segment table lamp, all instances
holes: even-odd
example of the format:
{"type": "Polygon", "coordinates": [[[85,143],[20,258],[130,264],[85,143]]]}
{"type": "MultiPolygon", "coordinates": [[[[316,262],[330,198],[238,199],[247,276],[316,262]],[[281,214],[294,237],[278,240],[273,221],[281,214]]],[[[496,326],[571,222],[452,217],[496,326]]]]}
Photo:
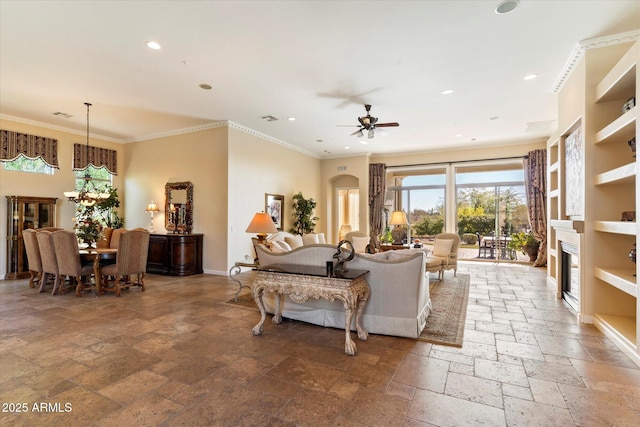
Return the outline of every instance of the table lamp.
{"type": "Polygon", "coordinates": [[[159,208],[158,207],[152,199],[148,205],[145,210],[146,212],[150,212],[150,222],[149,231],[153,233],[155,231],[154,228],[154,221],[153,223],[154,212],[159,212],[159,208]]]}
{"type": "Polygon", "coordinates": [[[260,212],[255,214],[252,220],[246,230],[247,233],[257,233],[257,238],[259,243],[264,244],[266,243],[266,238],[267,234],[272,233],[276,233],[277,229],[275,224],[270,216],[264,212],[260,212]]]}
{"type": "Polygon", "coordinates": [[[403,226],[408,225],[408,222],[406,214],[404,211],[392,211],[388,224],[391,225],[395,225],[391,233],[393,238],[393,245],[403,245],[403,239],[405,239],[407,234],[403,226]]]}

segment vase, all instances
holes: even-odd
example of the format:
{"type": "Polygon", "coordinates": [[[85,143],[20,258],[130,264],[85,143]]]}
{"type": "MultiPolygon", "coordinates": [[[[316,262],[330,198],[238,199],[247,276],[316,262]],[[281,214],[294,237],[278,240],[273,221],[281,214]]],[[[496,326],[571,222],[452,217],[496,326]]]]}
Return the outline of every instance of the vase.
{"type": "Polygon", "coordinates": [[[630,260],[634,263],[636,263],[636,244],[633,244],[633,247],[629,252],[628,256],[630,260]]]}
{"type": "Polygon", "coordinates": [[[537,245],[535,246],[526,246],[525,245],[524,250],[529,257],[529,261],[532,262],[536,261],[538,254],[539,247],[537,245]]]}
{"type": "Polygon", "coordinates": [[[88,249],[93,249],[94,247],[94,242],[93,240],[88,238],[84,238],[83,241],[87,246],[85,247],[88,249]]]}

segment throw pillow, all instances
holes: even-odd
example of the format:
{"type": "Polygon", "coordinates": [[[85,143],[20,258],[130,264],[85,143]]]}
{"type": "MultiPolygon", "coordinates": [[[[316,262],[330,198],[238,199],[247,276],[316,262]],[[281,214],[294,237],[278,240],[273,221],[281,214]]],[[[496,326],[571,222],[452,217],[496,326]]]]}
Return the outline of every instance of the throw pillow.
{"type": "Polygon", "coordinates": [[[325,235],[324,233],[319,233],[317,234],[318,238],[318,243],[322,244],[326,244],[326,240],[325,235]]]}
{"type": "Polygon", "coordinates": [[[290,245],[287,243],[283,241],[274,241],[270,243],[272,243],[272,246],[277,247],[282,251],[290,251],[291,249],[290,245]]]}
{"type": "Polygon", "coordinates": [[[307,234],[302,236],[303,245],[310,245],[319,243],[317,234],[307,234]]]}
{"type": "Polygon", "coordinates": [[[436,239],[433,248],[433,255],[436,256],[445,257],[450,255],[453,244],[453,240],[449,239],[436,239]]]}
{"type": "Polygon", "coordinates": [[[352,243],[357,254],[358,253],[364,253],[366,252],[366,248],[370,241],[369,237],[361,237],[353,236],[352,239],[352,243]]]}
{"type": "Polygon", "coordinates": [[[302,236],[298,235],[294,235],[296,236],[286,236],[285,238],[285,242],[292,248],[290,249],[295,249],[299,247],[303,246],[303,241],[302,236]]]}

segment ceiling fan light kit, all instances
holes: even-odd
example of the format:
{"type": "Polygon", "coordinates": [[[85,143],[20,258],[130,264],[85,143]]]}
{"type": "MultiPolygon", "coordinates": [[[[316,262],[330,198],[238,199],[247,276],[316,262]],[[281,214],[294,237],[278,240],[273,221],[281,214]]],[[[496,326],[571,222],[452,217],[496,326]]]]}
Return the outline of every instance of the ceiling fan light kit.
{"type": "MultiPolygon", "coordinates": [[[[394,122],[382,123],[378,123],[378,118],[371,116],[370,113],[371,105],[365,104],[365,108],[367,113],[366,116],[358,117],[358,121],[361,125],[354,125],[360,128],[349,135],[360,138],[364,136],[364,130],[367,130],[367,137],[370,139],[374,138],[375,134],[375,129],[383,127],[398,127],[400,123],[394,122]]],[[[382,135],[386,135],[386,133],[381,133],[382,135]]]]}

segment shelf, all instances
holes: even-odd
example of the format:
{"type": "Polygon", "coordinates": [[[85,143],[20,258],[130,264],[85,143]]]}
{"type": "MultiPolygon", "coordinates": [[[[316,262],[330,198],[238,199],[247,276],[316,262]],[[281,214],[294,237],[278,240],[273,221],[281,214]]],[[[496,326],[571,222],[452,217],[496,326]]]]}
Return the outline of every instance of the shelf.
{"type": "Polygon", "coordinates": [[[617,269],[611,268],[595,267],[594,272],[594,276],[622,291],[632,296],[637,298],[638,294],[638,287],[636,281],[636,277],[633,276],[635,269],[617,269]]]}
{"type": "Polygon", "coordinates": [[[638,44],[636,42],[625,54],[596,87],[596,102],[606,102],[618,99],[624,99],[633,95],[628,95],[635,93],[636,70],[638,44]]]}
{"type": "Polygon", "coordinates": [[[601,329],[609,338],[618,343],[624,348],[630,350],[636,350],[636,318],[632,317],[620,316],[596,313],[594,318],[596,326],[600,327],[601,329]]]}
{"type": "Polygon", "coordinates": [[[560,193],[559,189],[554,189],[556,190],[551,190],[549,193],[549,197],[552,198],[558,198],[560,193]]]}
{"type": "Polygon", "coordinates": [[[623,114],[608,125],[595,134],[594,142],[597,144],[605,143],[614,141],[624,141],[625,143],[635,135],[636,131],[635,127],[636,123],[636,116],[637,106],[634,106],[633,108],[623,114]]]}
{"type": "Polygon", "coordinates": [[[606,172],[599,174],[594,177],[594,185],[601,185],[610,184],[625,183],[629,182],[630,183],[635,182],[636,168],[635,162],[628,164],[606,172]]]}
{"type": "Polygon", "coordinates": [[[638,227],[636,222],[612,221],[595,221],[594,226],[595,224],[594,230],[602,232],[636,236],[637,231],[637,227],[638,227]]]}
{"type": "Polygon", "coordinates": [[[557,172],[559,169],[559,161],[558,163],[557,161],[550,165],[548,170],[550,173],[555,172],[557,172]]]}

